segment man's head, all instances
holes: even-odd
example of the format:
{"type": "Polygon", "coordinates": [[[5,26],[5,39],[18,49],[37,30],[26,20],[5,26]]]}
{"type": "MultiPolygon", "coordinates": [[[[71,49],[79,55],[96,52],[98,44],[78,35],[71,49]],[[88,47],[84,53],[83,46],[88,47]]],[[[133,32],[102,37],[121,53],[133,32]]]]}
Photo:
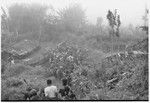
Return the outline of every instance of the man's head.
{"type": "Polygon", "coordinates": [[[63,86],[66,86],[68,82],[67,79],[63,79],[62,82],[63,86]]]}
{"type": "Polygon", "coordinates": [[[52,84],[52,80],[48,79],[47,81],[47,85],[51,85],[52,84]]]}

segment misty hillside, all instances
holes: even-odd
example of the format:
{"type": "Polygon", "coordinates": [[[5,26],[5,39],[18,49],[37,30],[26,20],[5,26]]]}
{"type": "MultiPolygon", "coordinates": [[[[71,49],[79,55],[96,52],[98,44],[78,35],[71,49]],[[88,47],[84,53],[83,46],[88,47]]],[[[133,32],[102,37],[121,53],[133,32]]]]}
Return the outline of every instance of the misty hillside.
{"type": "Polygon", "coordinates": [[[89,23],[85,12],[80,4],[75,4],[71,6],[57,10],[39,4],[13,4],[8,8],[8,13],[1,7],[2,12],[1,21],[2,29],[1,34],[1,95],[2,101],[18,100],[24,101],[35,100],[33,101],[41,100],[45,100],[42,92],[47,85],[46,82],[49,78],[53,81],[53,85],[57,86],[58,90],[63,89],[62,80],[64,78],[70,78],[69,86],[76,99],[71,99],[71,97],[65,98],[58,98],[55,100],[142,100],[140,101],[148,100],[148,57],[149,53],[148,48],[148,26],[135,27],[131,25],[129,26],[122,26],[121,16],[115,9],[114,11],[108,10],[106,17],[108,24],[103,24],[103,19],[100,15],[97,19],[96,25],[89,23]],[[30,89],[36,90],[37,99],[26,98],[26,94],[30,93],[30,89]],[[46,12],[51,9],[53,12],[46,12]]]}

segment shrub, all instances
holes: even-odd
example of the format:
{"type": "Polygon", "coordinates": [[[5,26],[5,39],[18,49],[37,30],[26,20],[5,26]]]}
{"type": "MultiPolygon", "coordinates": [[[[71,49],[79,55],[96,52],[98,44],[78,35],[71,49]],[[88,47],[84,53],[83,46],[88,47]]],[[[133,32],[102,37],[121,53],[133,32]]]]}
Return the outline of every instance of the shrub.
{"type": "Polygon", "coordinates": [[[17,87],[23,85],[23,82],[20,80],[16,78],[8,78],[10,79],[6,80],[6,86],[9,87],[17,87]]]}
{"type": "Polygon", "coordinates": [[[86,69],[84,69],[81,71],[81,75],[86,76],[88,75],[88,73],[86,69]]]}
{"type": "Polygon", "coordinates": [[[47,72],[49,68],[50,70],[51,71],[52,71],[57,78],[57,76],[58,74],[56,73],[61,73],[59,72],[65,73],[66,71],[73,72],[73,70],[76,68],[73,66],[78,65],[87,65],[87,63],[84,63],[87,61],[88,57],[88,52],[85,50],[73,45],[69,45],[69,43],[68,42],[64,42],[60,44],[59,44],[56,49],[55,49],[51,51],[50,50],[48,54],[49,56],[49,67],[48,69],[47,67],[47,72]]]}
{"type": "Polygon", "coordinates": [[[6,90],[2,90],[2,97],[1,95],[2,99],[3,100],[24,100],[24,95],[22,93],[23,90],[20,88],[7,88],[6,90]]]}

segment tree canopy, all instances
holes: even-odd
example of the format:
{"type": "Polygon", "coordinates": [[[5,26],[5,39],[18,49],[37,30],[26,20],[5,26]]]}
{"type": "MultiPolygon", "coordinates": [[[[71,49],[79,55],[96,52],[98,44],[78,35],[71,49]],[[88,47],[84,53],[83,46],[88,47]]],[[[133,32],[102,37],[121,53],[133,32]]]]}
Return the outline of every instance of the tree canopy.
{"type": "Polygon", "coordinates": [[[19,4],[15,4],[10,7],[9,8],[9,18],[10,31],[14,32],[18,32],[20,34],[34,31],[39,30],[40,26],[42,23],[46,14],[48,8],[47,6],[43,6],[38,4],[34,4],[30,5],[25,4],[17,5],[19,4]]]}

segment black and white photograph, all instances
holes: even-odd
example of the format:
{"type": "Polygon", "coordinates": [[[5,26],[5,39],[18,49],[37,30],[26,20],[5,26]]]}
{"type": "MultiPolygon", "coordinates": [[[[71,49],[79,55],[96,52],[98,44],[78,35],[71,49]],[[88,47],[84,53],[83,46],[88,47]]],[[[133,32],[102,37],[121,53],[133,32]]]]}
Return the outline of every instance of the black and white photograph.
{"type": "Polygon", "coordinates": [[[1,64],[1,102],[31,102],[35,101],[38,102],[69,101],[93,101],[97,102],[106,101],[149,101],[149,66],[148,62],[149,52],[149,9],[149,5],[148,0],[1,0],[1,64]]]}

